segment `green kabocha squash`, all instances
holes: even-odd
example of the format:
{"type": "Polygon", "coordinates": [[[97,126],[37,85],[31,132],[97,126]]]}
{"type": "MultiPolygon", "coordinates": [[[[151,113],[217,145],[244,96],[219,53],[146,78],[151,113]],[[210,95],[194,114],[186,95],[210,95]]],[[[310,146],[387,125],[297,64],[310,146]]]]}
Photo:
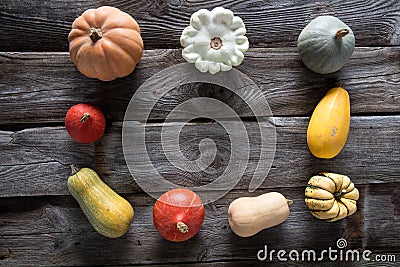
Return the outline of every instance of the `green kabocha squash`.
{"type": "Polygon", "coordinates": [[[355,38],[353,32],[347,25],[337,18],[332,16],[319,16],[311,21],[302,31],[298,37],[297,46],[299,55],[303,62],[308,68],[317,73],[324,74],[331,73],[337,71],[344,66],[351,56],[353,52],[355,44],[355,38]]]}
{"type": "Polygon", "coordinates": [[[120,196],[103,182],[99,177],[96,172],[88,168],[79,169],[76,165],[72,166],[72,174],[68,179],[68,188],[73,197],[77,200],[82,210],[95,230],[106,237],[115,238],[122,236],[127,232],[132,222],[134,215],[133,209],[129,202],[120,196]]]}

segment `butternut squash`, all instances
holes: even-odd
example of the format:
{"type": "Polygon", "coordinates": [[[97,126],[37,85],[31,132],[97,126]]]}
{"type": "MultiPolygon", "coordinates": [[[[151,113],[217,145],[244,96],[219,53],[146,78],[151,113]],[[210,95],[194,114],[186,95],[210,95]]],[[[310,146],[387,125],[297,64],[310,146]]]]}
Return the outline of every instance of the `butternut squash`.
{"type": "Polygon", "coordinates": [[[350,126],[350,102],[348,93],[343,87],[336,87],[329,90],[325,96],[321,100],[316,107],[312,115],[308,126],[307,139],[308,146],[311,152],[315,157],[329,159],[338,155],[345,145],[347,139],[350,126]]]}
{"type": "Polygon", "coordinates": [[[242,197],[235,200],[231,203],[228,209],[228,219],[231,230],[240,237],[249,237],[256,234],[262,230],[279,224],[285,221],[288,217],[290,212],[289,207],[292,201],[286,199],[282,194],[275,192],[271,192],[255,197],[242,197]]]}
{"type": "Polygon", "coordinates": [[[95,230],[106,237],[115,238],[119,237],[125,234],[131,225],[134,215],[133,209],[129,202],[120,196],[102,181],[99,177],[96,172],[88,168],[79,169],[76,165],[72,165],[72,174],[68,179],[68,188],[73,197],[76,199],[85,215],[95,230]]]}

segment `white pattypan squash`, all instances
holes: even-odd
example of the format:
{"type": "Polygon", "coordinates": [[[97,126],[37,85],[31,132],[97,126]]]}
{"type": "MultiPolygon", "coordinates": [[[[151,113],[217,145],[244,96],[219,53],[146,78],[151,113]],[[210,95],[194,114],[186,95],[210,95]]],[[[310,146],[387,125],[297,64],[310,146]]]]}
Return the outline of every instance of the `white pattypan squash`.
{"type": "Polygon", "coordinates": [[[202,72],[209,72],[214,74],[220,71],[228,71],[234,66],[238,66],[242,61],[244,57],[244,53],[249,47],[249,42],[245,35],[246,31],[245,26],[241,18],[233,15],[231,10],[220,7],[216,7],[211,11],[202,9],[192,14],[190,21],[190,25],[183,30],[180,40],[181,45],[184,47],[182,54],[183,58],[190,63],[195,63],[195,67],[202,72]]]}

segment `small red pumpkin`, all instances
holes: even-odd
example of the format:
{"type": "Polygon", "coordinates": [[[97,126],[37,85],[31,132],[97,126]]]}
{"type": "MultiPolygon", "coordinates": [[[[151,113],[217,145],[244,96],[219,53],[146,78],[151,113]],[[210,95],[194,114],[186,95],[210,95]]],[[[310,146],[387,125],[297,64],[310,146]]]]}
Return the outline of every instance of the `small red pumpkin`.
{"type": "Polygon", "coordinates": [[[176,189],[173,189],[165,193],[157,200],[153,209],[153,222],[155,227],[161,236],[170,241],[177,242],[185,241],[195,236],[200,229],[204,220],[204,206],[199,196],[191,190],[183,188],[176,189]]]}
{"type": "Polygon", "coordinates": [[[68,111],[65,118],[65,123],[66,129],[70,136],[80,143],[91,143],[96,141],[102,137],[105,131],[106,121],[104,115],[100,109],[94,106],[88,104],[80,103],[82,104],[77,104],[71,107],[68,111]]]}

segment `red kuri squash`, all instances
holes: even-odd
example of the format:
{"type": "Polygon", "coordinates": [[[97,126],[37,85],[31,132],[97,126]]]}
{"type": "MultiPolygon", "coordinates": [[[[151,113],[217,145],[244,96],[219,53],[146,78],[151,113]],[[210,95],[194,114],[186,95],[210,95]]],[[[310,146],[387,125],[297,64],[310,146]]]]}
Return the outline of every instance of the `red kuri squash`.
{"type": "Polygon", "coordinates": [[[65,118],[65,123],[66,129],[70,136],[80,143],[91,143],[96,141],[103,136],[105,130],[106,122],[104,115],[101,110],[97,107],[88,104],[80,103],[82,104],[77,104],[71,107],[68,111],[65,118]]]}
{"type": "Polygon", "coordinates": [[[161,236],[170,241],[177,242],[185,241],[196,235],[201,228],[204,218],[204,206],[199,196],[191,190],[183,188],[176,189],[173,189],[163,194],[156,202],[153,211],[153,222],[155,227],[161,236]]]}

